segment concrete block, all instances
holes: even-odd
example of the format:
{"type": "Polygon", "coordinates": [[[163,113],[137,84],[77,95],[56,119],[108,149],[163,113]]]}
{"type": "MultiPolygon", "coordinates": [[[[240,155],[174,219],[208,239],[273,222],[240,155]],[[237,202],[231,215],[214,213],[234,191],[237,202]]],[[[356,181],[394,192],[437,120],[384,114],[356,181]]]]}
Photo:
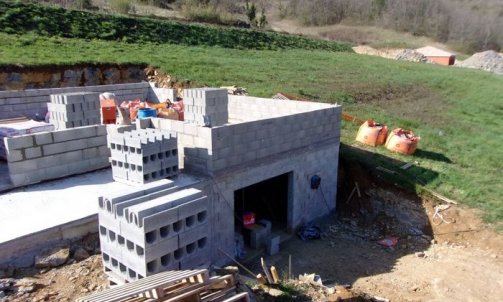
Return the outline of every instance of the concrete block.
{"type": "Polygon", "coordinates": [[[52,133],[50,132],[44,132],[40,133],[32,134],[35,140],[35,144],[40,146],[42,145],[49,144],[53,142],[52,133]]]}
{"type": "Polygon", "coordinates": [[[44,156],[45,155],[50,155],[72,151],[85,149],[87,146],[87,142],[84,140],[70,140],[72,141],[67,141],[59,143],[50,144],[42,146],[44,156]]]}
{"type": "Polygon", "coordinates": [[[21,136],[7,137],[4,138],[4,142],[6,149],[11,150],[26,148],[34,146],[34,142],[33,135],[25,135],[21,136]]]}
{"type": "Polygon", "coordinates": [[[179,221],[178,210],[177,208],[172,208],[149,216],[144,218],[143,223],[143,231],[148,232],[159,229],[160,233],[159,235],[161,240],[167,238],[173,237],[173,236],[177,235],[178,231],[173,229],[173,224],[179,221]]]}
{"type": "Polygon", "coordinates": [[[96,135],[99,136],[106,136],[107,134],[107,126],[105,125],[98,125],[96,128],[96,135]]]}
{"type": "Polygon", "coordinates": [[[59,165],[46,168],[44,170],[46,177],[46,179],[50,179],[59,178],[71,174],[69,167],[69,165],[65,164],[59,165]]]}
{"type": "Polygon", "coordinates": [[[74,129],[69,129],[60,131],[56,131],[52,133],[54,141],[55,142],[60,142],[79,139],[83,138],[92,137],[97,135],[97,127],[95,126],[84,126],[86,127],[82,127],[74,129]]]}
{"type": "Polygon", "coordinates": [[[156,244],[152,246],[147,246],[145,249],[145,260],[148,261],[155,259],[161,258],[163,256],[167,254],[171,254],[172,253],[179,248],[178,242],[178,238],[177,237],[173,237],[162,241],[160,241],[156,244]]]}
{"type": "Polygon", "coordinates": [[[83,157],[84,159],[88,159],[93,158],[99,156],[98,149],[97,147],[93,147],[91,148],[83,149],[83,157]]]}
{"type": "Polygon", "coordinates": [[[6,151],[7,161],[10,162],[15,162],[22,161],[24,158],[22,149],[18,150],[11,150],[7,149],[6,151]]]}
{"type": "Polygon", "coordinates": [[[15,162],[8,162],[9,173],[12,174],[19,174],[28,173],[32,171],[34,171],[38,169],[38,163],[37,159],[30,159],[32,160],[27,160],[15,162]]]}
{"type": "Polygon", "coordinates": [[[210,224],[206,223],[198,226],[190,230],[180,233],[178,236],[179,239],[178,244],[180,247],[184,247],[190,244],[196,243],[197,245],[197,241],[203,238],[207,238],[209,235],[209,225],[210,224]]]}
{"type": "Polygon", "coordinates": [[[250,246],[255,249],[261,248],[265,243],[265,239],[269,234],[266,228],[260,225],[255,224],[255,225],[247,227],[247,228],[250,232],[250,246]]]}
{"type": "Polygon", "coordinates": [[[265,219],[261,219],[257,221],[257,225],[258,224],[264,227],[265,227],[267,232],[270,233],[272,229],[272,225],[271,221],[265,219]]]}
{"type": "Polygon", "coordinates": [[[31,148],[26,148],[25,151],[25,155],[26,159],[30,159],[35,158],[43,156],[42,155],[41,147],[35,147],[31,148]]]}
{"type": "Polygon", "coordinates": [[[278,253],[279,251],[280,239],[280,235],[271,235],[267,237],[265,241],[266,249],[266,253],[267,251],[268,255],[274,255],[278,253]]]}
{"type": "Polygon", "coordinates": [[[107,140],[106,136],[98,136],[96,137],[92,137],[87,139],[87,147],[97,147],[106,146],[107,142],[107,140]]]}
{"type": "Polygon", "coordinates": [[[27,173],[15,173],[11,172],[10,177],[11,181],[14,186],[19,186],[31,184],[40,182],[46,179],[45,171],[43,170],[38,170],[34,171],[31,171],[27,173]]]}

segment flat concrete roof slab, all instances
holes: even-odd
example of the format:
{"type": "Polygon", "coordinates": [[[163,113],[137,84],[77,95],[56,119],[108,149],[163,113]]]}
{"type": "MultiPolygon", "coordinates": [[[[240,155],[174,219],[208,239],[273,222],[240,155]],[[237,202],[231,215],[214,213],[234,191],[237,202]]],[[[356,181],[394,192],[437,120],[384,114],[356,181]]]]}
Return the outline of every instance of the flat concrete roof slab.
{"type": "MultiPolygon", "coordinates": [[[[17,238],[87,217],[98,213],[98,197],[108,193],[119,192],[130,188],[133,186],[113,181],[111,168],[89,173],[73,176],[16,189],[0,195],[0,244],[17,238]]],[[[173,180],[176,186],[182,187],[198,182],[198,178],[189,175],[181,174],[173,180]]],[[[154,182],[141,187],[146,188],[154,182]]]]}

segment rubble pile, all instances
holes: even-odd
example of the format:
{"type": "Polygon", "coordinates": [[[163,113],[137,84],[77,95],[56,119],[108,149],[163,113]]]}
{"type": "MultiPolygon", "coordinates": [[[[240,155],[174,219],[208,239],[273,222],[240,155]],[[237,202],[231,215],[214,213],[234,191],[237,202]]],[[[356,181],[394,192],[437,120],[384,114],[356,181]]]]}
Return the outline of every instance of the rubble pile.
{"type": "Polygon", "coordinates": [[[418,52],[411,49],[404,49],[394,56],[396,60],[398,60],[414,62],[420,62],[424,63],[428,62],[428,58],[422,54],[418,52]]]}
{"type": "Polygon", "coordinates": [[[496,74],[503,75],[503,55],[491,50],[487,51],[476,53],[467,59],[463,61],[458,61],[455,65],[459,67],[471,68],[485,70],[496,74]]]}

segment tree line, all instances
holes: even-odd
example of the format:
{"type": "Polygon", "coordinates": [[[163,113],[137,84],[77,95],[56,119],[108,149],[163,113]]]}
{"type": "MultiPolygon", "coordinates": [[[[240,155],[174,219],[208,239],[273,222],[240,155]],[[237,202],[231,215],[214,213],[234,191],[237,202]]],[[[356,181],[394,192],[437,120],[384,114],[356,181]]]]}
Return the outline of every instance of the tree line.
{"type": "Polygon", "coordinates": [[[411,33],[415,35],[428,36],[441,42],[456,44],[464,47],[466,52],[473,52],[491,49],[499,51],[503,45],[503,2],[496,0],[292,0],[287,2],[283,1],[280,11],[283,17],[299,19],[304,25],[327,25],[341,23],[363,25],[372,25],[411,33]]]}

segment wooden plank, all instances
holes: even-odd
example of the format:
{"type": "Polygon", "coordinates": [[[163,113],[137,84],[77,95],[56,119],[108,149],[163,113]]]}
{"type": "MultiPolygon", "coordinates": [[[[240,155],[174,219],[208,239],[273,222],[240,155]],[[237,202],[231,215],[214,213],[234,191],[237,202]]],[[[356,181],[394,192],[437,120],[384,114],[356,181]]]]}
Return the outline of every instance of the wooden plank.
{"type": "Polygon", "coordinates": [[[201,301],[204,302],[210,302],[217,301],[222,298],[229,294],[230,292],[235,291],[235,289],[234,287],[230,287],[232,288],[223,289],[219,291],[215,292],[203,297],[201,297],[201,301]]]}
{"type": "Polygon", "coordinates": [[[273,280],[275,284],[279,283],[279,275],[275,267],[276,266],[271,266],[271,273],[273,280]]]}
{"type": "Polygon", "coordinates": [[[195,276],[201,275],[202,280],[210,275],[207,270],[188,270],[186,271],[170,271],[161,273],[151,276],[142,279],[98,293],[82,298],[76,301],[89,302],[109,301],[110,302],[119,301],[126,298],[141,294],[161,286],[166,286],[183,281],[185,279],[195,276]]]}
{"type": "Polygon", "coordinates": [[[219,284],[224,283],[224,289],[229,288],[234,288],[235,283],[232,275],[225,275],[227,276],[215,277],[212,278],[204,284],[195,284],[189,287],[183,289],[177,292],[170,293],[165,295],[165,299],[161,300],[168,302],[175,301],[196,295],[196,294],[200,296],[203,292],[220,287],[222,286],[214,287],[219,284]]]}
{"type": "Polygon", "coordinates": [[[231,297],[221,301],[222,302],[249,302],[250,300],[249,296],[247,292],[241,292],[243,293],[239,293],[231,297]]]}
{"type": "Polygon", "coordinates": [[[266,278],[269,284],[272,284],[273,282],[273,280],[270,274],[266,264],[262,256],[261,258],[261,265],[266,276],[266,278]]]}

